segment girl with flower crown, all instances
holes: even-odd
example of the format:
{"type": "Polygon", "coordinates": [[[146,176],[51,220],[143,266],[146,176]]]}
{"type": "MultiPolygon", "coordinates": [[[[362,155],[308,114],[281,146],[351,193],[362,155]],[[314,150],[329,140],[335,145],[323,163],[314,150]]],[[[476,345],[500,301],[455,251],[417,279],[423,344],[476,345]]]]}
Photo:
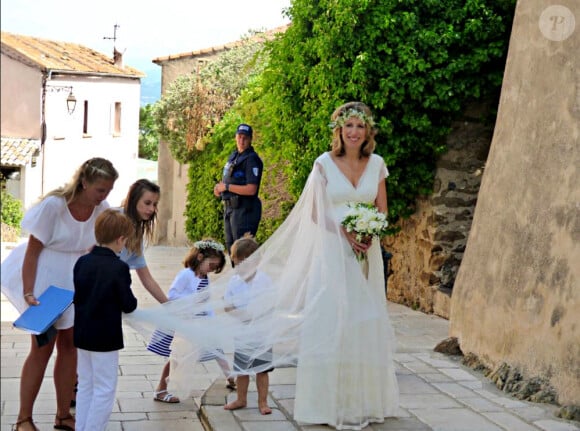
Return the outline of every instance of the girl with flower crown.
{"type": "MultiPolygon", "coordinates": [[[[225,261],[224,246],[211,239],[205,239],[194,243],[193,247],[184,259],[184,269],[177,274],[168,292],[169,301],[189,296],[198,304],[206,303],[210,300],[208,274],[211,272],[220,273],[224,267],[225,261]]],[[[174,335],[161,331],[156,331],[153,335],[152,339],[147,348],[148,350],[168,358],[171,352],[170,346],[174,335]]],[[[180,399],[167,391],[167,382],[170,370],[170,362],[167,362],[162,371],[159,383],[154,394],[154,400],[167,403],[178,403],[180,399]]],[[[199,361],[213,359],[217,360],[225,375],[229,377],[229,365],[222,357],[208,353],[199,361]]],[[[198,316],[211,316],[214,312],[209,308],[197,313],[198,316]]],[[[235,387],[234,378],[228,378],[228,387],[235,387]]]]}

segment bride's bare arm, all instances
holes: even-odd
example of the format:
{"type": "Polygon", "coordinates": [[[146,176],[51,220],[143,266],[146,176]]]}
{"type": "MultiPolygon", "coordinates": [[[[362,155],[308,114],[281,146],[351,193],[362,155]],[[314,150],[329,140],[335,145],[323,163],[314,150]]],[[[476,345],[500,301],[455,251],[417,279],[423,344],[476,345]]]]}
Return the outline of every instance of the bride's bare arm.
{"type": "Polygon", "coordinates": [[[380,182],[379,180],[377,196],[375,200],[375,205],[378,210],[382,213],[387,214],[388,212],[387,196],[386,183],[383,178],[380,182]]]}

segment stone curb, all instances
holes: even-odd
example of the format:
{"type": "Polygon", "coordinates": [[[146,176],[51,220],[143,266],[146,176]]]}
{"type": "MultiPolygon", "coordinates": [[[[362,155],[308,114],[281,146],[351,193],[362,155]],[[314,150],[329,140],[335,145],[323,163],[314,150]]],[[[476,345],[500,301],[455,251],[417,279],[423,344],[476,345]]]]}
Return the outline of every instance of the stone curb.
{"type": "Polygon", "coordinates": [[[202,396],[198,415],[206,431],[240,431],[242,428],[231,412],[223,409],[224,404],[227,402],[227,396],[232,392],[223,386],[223,379],[221,378],[214,381],[202,396]]]}

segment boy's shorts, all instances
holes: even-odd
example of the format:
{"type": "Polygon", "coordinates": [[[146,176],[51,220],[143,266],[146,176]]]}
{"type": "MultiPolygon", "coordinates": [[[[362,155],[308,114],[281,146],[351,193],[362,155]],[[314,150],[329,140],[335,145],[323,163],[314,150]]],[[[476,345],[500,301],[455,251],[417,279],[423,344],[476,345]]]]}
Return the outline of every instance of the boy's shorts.
{"type": "Polygon", "coordinates": [[[266,368],[271,362],[272,354],[272,348],[261,356],[253,357],[239,351],[234,351],[234,359],[233,372],[239,372],[243,375],[243,371],[246,371],[250,369],[261,368],[265,368],[263,371],[258,371],[258,373],[266,372],[270,372],[275,369],[271,367],[266,368]]]}

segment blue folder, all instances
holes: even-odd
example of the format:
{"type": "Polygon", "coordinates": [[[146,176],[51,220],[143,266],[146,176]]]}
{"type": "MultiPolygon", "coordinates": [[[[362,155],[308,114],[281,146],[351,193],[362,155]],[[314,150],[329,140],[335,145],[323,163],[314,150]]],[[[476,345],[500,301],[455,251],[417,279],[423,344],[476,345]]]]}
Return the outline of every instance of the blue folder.
{"type": "Polygon", "coordinates": [[[72,304],[74,292],[73,291],[50,285],[37,299],[41,303],[36,306],[31,306],[23,312],[19,318],[13,324],[14,327],[24,330],[32,334],[38,335],[45,333],[66,310],[72,304]]]}

